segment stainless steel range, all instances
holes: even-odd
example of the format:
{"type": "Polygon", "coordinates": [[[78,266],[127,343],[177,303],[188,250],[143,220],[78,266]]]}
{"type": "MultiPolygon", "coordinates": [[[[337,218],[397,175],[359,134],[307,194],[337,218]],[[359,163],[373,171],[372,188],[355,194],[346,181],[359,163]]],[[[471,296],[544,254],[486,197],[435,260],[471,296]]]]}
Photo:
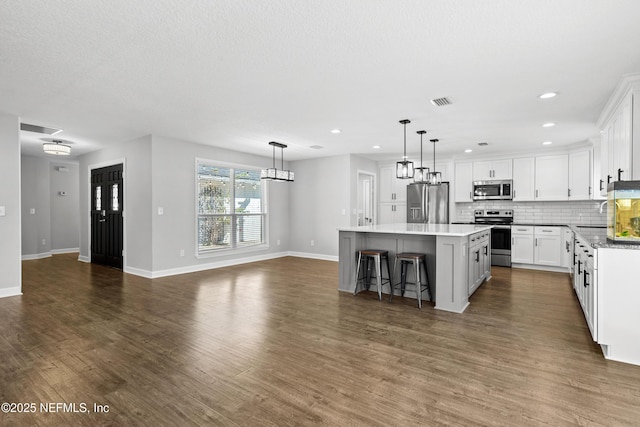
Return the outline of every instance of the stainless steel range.
{"type": "Polygon", "coordinates": [[[501,266],[511,267],[511,225],[513,222],[513,210],[495,210],[488,209],[484,210],[474,210],[474,222],[477,224],[488,224],[494,226],[491,231],[491,264],[501,266]]]}

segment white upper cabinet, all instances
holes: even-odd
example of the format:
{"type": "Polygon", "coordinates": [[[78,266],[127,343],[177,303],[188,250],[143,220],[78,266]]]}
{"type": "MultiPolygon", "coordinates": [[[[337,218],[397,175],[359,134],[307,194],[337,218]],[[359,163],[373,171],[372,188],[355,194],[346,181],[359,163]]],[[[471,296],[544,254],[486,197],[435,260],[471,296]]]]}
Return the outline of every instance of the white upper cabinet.
{"type": "Polygon", "coordinates": [[[477,161],[473,163],[473,181],[484,180],[507,180],[512,179],[512,159],[502,159],[504,160],[482,161],[477,161]]]}
{"type": "Polygon", "coordinates": [[[562,155],[542,156],[535,158],[535,200],[568,200],[569,187],[568,184],[568,154],[562,154],[562,155]]]}
{"type": "Polygon", "coordinates": [[[608,183],[621,180],[640,180],[640,74],[625,76],[610,98],[602,112],[598,121],[601,132],[601,171],[600,194],[605,196],[608,183]]]}
{"type": "Polygon", "coordinates": [[[592,194],[591,182],[592,184],[591,161],[591,150],[581,150],[569,154],[569,170],[568,174],[569,182],[569,192],[568,196],[569,200],[586,200],[591,199],[592,194]]]}
{"type": "Polygon", "coordinates": [[[535,200],[535,158],[531,157],[526,158],[519,158],[513,159],[513,201],[531,201],[535,200]]]}
{"type": "Polygon", "coordinates": [[[474,165],[470,162],[455,163],[454,182],[453,180],[454,190],[454,202],[469,202],[473,201],[472,196],[472,186],[473,178],[472,174],[473,166],[474,165]]]}

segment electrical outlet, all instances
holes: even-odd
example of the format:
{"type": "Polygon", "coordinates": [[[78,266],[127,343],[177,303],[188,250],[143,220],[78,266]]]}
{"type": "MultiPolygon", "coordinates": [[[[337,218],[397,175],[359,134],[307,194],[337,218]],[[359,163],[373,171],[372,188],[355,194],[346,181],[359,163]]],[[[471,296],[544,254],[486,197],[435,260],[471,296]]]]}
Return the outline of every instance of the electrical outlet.
{"type": "Polygon", "coordinates": [[[281,243],[281,240],[278,239],[277,242],[278,247],[281,243]]]}
{"type": "Polygon", "coordinates": [[[185,251],[186,250],[182,249],[180,251],[180,257],[184,257],[185,255],[185,251]]]}
{"type": "Polygon", "coordinates": [[[46,239],[42,239],[42,244],[43,246],[46,245],[46,239]]]}
{"type": "Polygon", "coordinates": [[[310,244],[312,247],[315,246],[315,242],[316,241],[312,240],[311,239],[310,244]]]}

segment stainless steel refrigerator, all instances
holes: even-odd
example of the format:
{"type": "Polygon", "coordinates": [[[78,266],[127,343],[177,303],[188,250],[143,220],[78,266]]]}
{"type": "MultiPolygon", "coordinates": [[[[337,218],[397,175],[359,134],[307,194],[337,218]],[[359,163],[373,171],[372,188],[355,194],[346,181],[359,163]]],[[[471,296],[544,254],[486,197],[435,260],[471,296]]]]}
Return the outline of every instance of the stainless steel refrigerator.
{"type": "Polygon", "coordinates": [[[422,223],[445,224],[449,224],[449,183],[444,181],[441,185],[429,185],[422,183],[415,183],[407,185],[407,223],[422,223]]]}

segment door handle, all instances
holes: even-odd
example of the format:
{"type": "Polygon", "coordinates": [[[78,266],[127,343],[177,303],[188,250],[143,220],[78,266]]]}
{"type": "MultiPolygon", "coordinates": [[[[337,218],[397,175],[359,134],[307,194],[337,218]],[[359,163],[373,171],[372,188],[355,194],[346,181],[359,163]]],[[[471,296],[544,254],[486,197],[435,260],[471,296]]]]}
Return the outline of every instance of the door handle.
{"type": "Polygon", "coordinates": [[[106,222],[106,219],[100,219],[99,222],[102,222],[100,223],[105,222],[106,222]]]}

